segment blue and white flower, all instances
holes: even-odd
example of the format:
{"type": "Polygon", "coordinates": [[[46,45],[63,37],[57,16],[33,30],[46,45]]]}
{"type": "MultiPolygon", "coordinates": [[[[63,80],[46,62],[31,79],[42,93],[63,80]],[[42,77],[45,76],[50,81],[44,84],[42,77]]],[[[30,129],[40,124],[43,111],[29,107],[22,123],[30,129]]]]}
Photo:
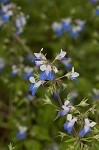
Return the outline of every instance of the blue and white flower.
{"type": "Polygon", "coordinates": [[[19,69],[15,64],[14,66],[13,64],[12,69],[11,75],[12,77],[20,73],[21,69],[20,71],[20,67],[19,69]]]}
{"type": "Polygon", "coordinates": [[[94,94],[93,97],[95,100],[99,100],[99,89],[94,88],[93,91],[94,94]]]}
{"type": "Polygon", "coordinates": [[[54,69],[52,66],[48,65],[42,65],[41,64],[40,69],[42,72],[41,71],[39,78],[40,76],[40,80],[44,80],[48,79],[49,80],[53,80],[54,78],[54,76],[52,72],[53,70],[56,74],[58,71],[57,69],[54,65],[54,69]]]}
{"type": "Polygon", "coordinates": [[[74,80],[76,81],[77,84],[78,82],[76,78],[80,75],[78,74],[80,73],[74,72],[74,67],[72,67],[72,71],[66,74],[66,77],[72,80],[74,80]]]}
{"type": "Polygon", "coordinates": [[[58,112],[58,117],[66,115],[72,108],[72,106],[69,106],[70,101],[68,100],[67,99],[64,103],[64,105],[62,105],[62,110],[58,112]]]}
{"type": "Polygon", "coordinates": [[[61,23],[55,22],[52,24],[52,27],[53,31],[58,35],[56,36],[61,36],[63,34],[62,25],[61,23]]]}
{"type": "Polygon", "coordinates": [[[64,51],[62,51],[62,48],[60,54],[57,55],[55,59],[58,60],[64,60],[66,55],[66,52],[64,51]]]}
{"type": "Polygon", "coordinates": [[[75,25],[77,26],[73,26],[71,32],[70,33],[71,37],[76,38],[78,38],[80,35],[80,31],[83,29],[78,25],[79,26],[75,25]]]}
{"type": "Polygon", "coordinates": [[[98,16],[99,14],[99,6],[97,6],[95,11],[95,15],[98,16]]]}
{"type": "Polygon", "coordinates": [[[27,22],[26,19],[27,19],[25,15],[23,13],[19,13],[21,14],[17,15],[15,22],[15,26],[17,30],[16,34],[18,34],[18,35],[23,32],[23,28],[24,28],[27,22]]]}
{"type": "Polygon", "coordinates": [[[19,130],[16,135],[18,139],[19,139],[23,140],[26,139],[26,135],[27,127],[25,126],[19,126],[18,128],[19,130]]]}
{"type": "Polygon", "coordinates": [[[70,70],[72,67],[71,62],[71,58],[65,58],[67,59],[63,59],[62,62],[65,66],[67,70],[70,70]]]}
{"type": "Polygon", "coordinates": [[[37,90],[44,82],[45,81],[40,81],[36,82],[34,77],[30,77],[29,79],[31,83],[30,88],[29,86],[29,90],[32,94],[32,96],[34,96],[37,90]]]}
{"type": "Polygon", "coordinates": [[[62,19],[62,30],[65,31],[71,31],[72,27],[72,23],[71,25],[72,19],[70,18],[65,18],[67,19],[62,19]]]}
{"type": "Polygon", "coordinates": [[[74,21],[78,24],[76,25],[80,27],[80,31],[83,31],[85,28],[85,21],[78,19],[77,19],[74,21]]]}
{"type": "Polygon", "coordinates": [[[3,4],[3,5],[7,3],[9,0],[1,0],[1,4],[3,4]]]}
{"type": "Polygon", "coordinates": [[[13,4],[9,4],[7,5],[2,5],[2,9],[0,13],[2,21],[6,23],[8,23],[10,20],[10,18],[13,14],[12,9],[11,11],[13,4]]]}
{"type": "Polygon", "coordinates": [[[35,53],[33,54],[37,57],[35,58],[34,59],[36,66],[40,66],[47,63],[47,61],[46,56],[42,53],[43,49],[43,47],[39,53],[35,53]]]}
{"type": "Polygon", "coordinates": [[[91,122],[91,124],[88,118],[85,119],[85,124],[83,129],[79,132],[79,136],[83,136],[90,132],[91,132],[91,128],[89,127],[94,127],[96,124],[96,122],[91,122]]]}
{"type": "Polygon", "coordinates": [[[74,125],[77,120],[77,118],[75,116],[73,119],[71,114],[68,114],[67,117],[67,122],[63,124],[64,130],[67,130],[69,134],[72,132],[73,128],[74,125]]]}
{"type": "Polygon", "coordinates": [[[24,72],[25,72],[24,77],[25,80],[27,80],[31,77],[33,76],[33,68],[31,67],[25,67],[24,72]]]}

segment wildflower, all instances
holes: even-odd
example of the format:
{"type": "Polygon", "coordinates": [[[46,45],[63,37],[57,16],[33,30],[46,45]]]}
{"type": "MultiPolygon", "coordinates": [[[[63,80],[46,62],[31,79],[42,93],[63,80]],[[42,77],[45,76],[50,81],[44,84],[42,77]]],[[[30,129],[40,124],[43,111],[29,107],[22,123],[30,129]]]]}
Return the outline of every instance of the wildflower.
{"type": "Polygon", "coordinates": [[[43,47],[39,53],[35,53],[33,54],[37,57],[35,58],[34,59],[36,66],[39,66],[46,63],[47,61],[46,56],[42,53],[43,49],[43,47]]]}
{"type": "Polygon", "coordinates": [[[30,77],[29,79],[31,83],[31,84],[29,88],[29,89],[32,94],[32,96],[34,96],[37,90],[40,86],[40,85],[44,83],[44,81],[40,81],[36,82],[34,77],[30,77]]]}
{"type": "Polygon", "coordinates": [[[4,66],[5,65],[4,60],[3,58],[0,58],[0,71],[1,73],[4,66]]]}
{"type": "Polygon", "coordinates": [[[16,135],[17,137],[18,138],[22,140],[24,140],[26,138],[26,134],[27,128],[26,126],[19,126],[19,130],[16,135]]]}
{"type": "Polygon", "coordinates": [[[0,13],[1,14],[1,18],[3,22],[8,23],[10,19],[10,16],[14,15],[13,14],[12,10],[11,9],[13,5],[11,4],[7,4],[9,5],[2,5],[2,9],[0,13]]]}
{"type": "Polygon", "coordinates": [[[71,20],[71,18],[65,18],[67,19],[62,19],[62,29],[65,31],[71,31],[72,27],[71,20]]]}
{"type": "Polygon", "coordinates": [[[30,102],[31,101],[34,99],[34,95],[33,97],[30,93],[29,95],[28,93],[27,98],[30,102]]]}
{"type": "Polygon", "coordinates": [[[79,94],[75,91],[71,91],[70,94],[70,101],[73,102],[74,102],[75,99],[78,95],[79,94]]]}
{"type": "Polygon", "coordinates": [[[19,72],[20,74],[20,68],[16,68],[18,67],[15,65],[13,65],[12,68],[11,76],[14,76],[18,74],[19,72]]]}
{"type": "Polygon", "coordinates": [[[99,14],[99,6],[97,6],[95,11],[95,15],[98,16],[99,14]]]}
{"type": "Polygon", "coordinates": [[[63,59],[62,62],[65,66],[67,70],[70,70],[72,67],[71,62],[71,58],[65,58],[67,59],[63,59]]]}
{"type": "Polygon", "coordinates": [[[72,80],[75,80],[76,82],[77,84],[78,82],[76,78],[80,75],[78,74],[80,73],[74,72],[74,67],[72,67],[72,71],[66,74],[66,78],[67,77],[72,80]]]}
{"type": "Polygon", "coordinates": [[[96,122],[91,122],[91,124],[88,118],[85,119],[85,123],[84,127],[79,133],[80,136],[83,136],[90,132],[91,132],[91,131],[90,127],[94,127],[96,124],[96,122]]]}
{"type": "Polygon", "coordinates": [[[80,33],[79,32],[81,31],[81,27],[79,26],[73,26],[71,32],[70,33],[71,37],[75,38],[79,37],[80,33]]]}
{"type": "Polygon", "coordinates": [[[72,132],[73,128],[74,125],[77,120],[77,118],[75,116],[73,119],[71,114],[68,114],[67,117],[67,122],[63,124],[64,130],[67,130],[69,134],[72,132]]]}
{"type": "Polygon", "coordinates": [[[85,27],[85,21],[78,19],[76,19],[77,27],[80,27],[79,31],[83,31],[85,27]]]}
{"type": "Polygon", "coordinates": [[[34,75],[31,73],[33,72],[33,68],[29,67],[25,67],[24,72],[25,72],[24,77],[25,80],[27,80],[34,75]]]}
{"type": "Polygon", "coordinates": [[[17,15],[15,22],[15,26],[17,30],[16,34],[18,34],[18,35],[23,32],[23,27],[26,25],[27,21],[26,23],[26,18],[24,14],[23,13],[19,13],[21,14],[17,15]]]}
{"type": "Polygon", "coordinates": [[[57,55],[55,59],[58,60],[64,60],[66,53],[65,51],[62,51],[62,48],[60,54],[57,55]]]}
{"type": "Polygon", "coordinates": [[[58,35],[56,36],[61,36],[63,32],[62,30],[62,26],[61,23],[55,22],[52,24],[52,28],[54,32],[55,30],[55,33],[58,35]]]}
{"type": "Polygon", "coordinates": [[[58,117],[66,115],[70,110],[70,106],[67,105],[71,102],[67,100],[64,102],[64,106],[63,104],[62,107],[63,109],[58,113],[58,117]]]}
{"type": "Polygon", "coordinates": [[[52,72],[52,67],[49,65],[41,65],[40,68],[41,71],[43,71],[40,75],[40,80],[44,80],[48,79],[49,80],[53,80],[54,78],[54,76],[52,72]]]}
{"type": "Polygon", "coordinates": [[[99,89],[94,88],[93,90],[94,96],[93,97],[95,100],[99,100],[99,89]]]}

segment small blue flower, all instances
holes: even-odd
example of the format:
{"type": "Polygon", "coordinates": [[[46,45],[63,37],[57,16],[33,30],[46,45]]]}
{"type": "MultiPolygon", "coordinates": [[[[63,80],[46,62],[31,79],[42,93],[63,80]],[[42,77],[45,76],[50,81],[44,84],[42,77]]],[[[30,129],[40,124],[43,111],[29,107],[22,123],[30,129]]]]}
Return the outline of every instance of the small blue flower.
{"type": "Polygon", "coordinates": [[[55,22],[52,24],[52,29],[53,29],[57,36],[61,36],[63,34],[62,25],[61,23],[55,22]]]}
{"type": "MultiPolygon", "coordinates": [[[[39,77],[41,79],[39,80],[44,80],[48,79],[49,80],[53,80],[54,78],[54,76],[52,72],[52,67],[49,65],[42,65],[41,64],[40,69],[40,70],[44,72],[41,72],[39,77]]],[[[55,66],[53,70],[57,72],[56,67],[55,69],[55,66]]]]}
{"type": "Polygon", "coordinates": [[[22,140],[26,139],[26,133],[22,133],[19,131],[18,133],[17,131],[17,135],[16,133],[17,138],[22,140]]]}
{"type": "Polygon", "coordinates": [[[67,105],[70,103],[67,99],[64,103],[64,105],[62,105],[63,110],[62,108],[62,110],[58,112],[58,117],[66,115],[70,110],[70,107],[67,105]]]}
{"type": "Polygon", "coordinates": [[[33,72],[32,74],[33,70],[33,68],[31,67],[25,67],[24,69],[25,75],[24,73],[24,78],[25,80],[29,80],[29,78],[33,76],[33,72]]]}
{"type": "Polygon", "coordinates": [[[99,6],[97,6],[95,11],[95,15],[98,16],[99,14],[99,6]]]}
{"type": "Polygon", "coordinates": [[[35,81],[34,77],[30,77],[29,79],[32,84],[30,84],[29,90],[32,94],[32,96],[34,96],[37,90],[40,86],[42,83],[43,85],[43,81],[41,81],[35,82],[35,81]]]}
{"type": "Polygon", "coordinates": [[[96,125],[96,122],[91,122],[91,124],[88,118],[85,119],[85,124],[83,129],[79,132],[79,136],[83,136],[90,132],[91,132],[90,126],[91,127],[92,127],[96,125]]]}
{"type": "Polygon", "coordinates": [[[79,75],[79,73],[75,72],[74,71],[74,67],[72,67],[72,71],[66,74],[66,77],[72,80],[76,81],[77,84],[78,82],[78,80],[76,79],[79,75]]]}
{"type": "Polygon", "coordinates": [[[61,24],[63,31],[68,31],[68,32],[72,30],[71,18],[65,18],[67,19],[62,19],[62,26],[61,24]]]}
{"type": "Polygon", "coordinates": [[[71,62],[71,58],[65,58],[67,59],[63,59],[62,62],[65,66],[67,70],[71,70],[72,67],[71,62]]]}
{"type": "Polygon", "coordinates": [[[63,124],[64,130],[67,130],[69,134],[71,133],[74,125],[77,120],[77,118],[75,116],[72,120],[72,115],[70,114],[68,114],[67,117],[68,122],[67,122],[63,124]]]}
{"type": "Polygon", "coordinates": [[[10,19],[10,15],[9,17],[6,13],[4,13],[1,15],[1,19],[6,23],[8,23],[10,19]]]}
{"type": "Polygon", "coordinates": [[[19,128],[18,126],[19,130],[16,134],[16,136],[17,138],[22,140],[26,139],[26,135],[27,127],[23,126],[19,126],[19,128]]]}

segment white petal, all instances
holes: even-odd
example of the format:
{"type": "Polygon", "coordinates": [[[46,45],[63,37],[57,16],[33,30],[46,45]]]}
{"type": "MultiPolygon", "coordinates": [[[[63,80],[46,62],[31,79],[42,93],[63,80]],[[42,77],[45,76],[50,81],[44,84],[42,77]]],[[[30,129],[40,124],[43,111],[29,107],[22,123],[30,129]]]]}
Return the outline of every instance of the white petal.
{"type": "Polygon", "coordinates": [[[73,124],[77,121],[77,117],[75,117],[71,120],[71,124],[72,122],[73,124]]]}
{"type": "Polygon", "coordinates": [[[34,77],[30,77],[29,80],[31,83],[35,83],[35,78],[34,77]]]}
{"type": "Polygon", "coordinates": [[[72,120],[72,115],[70,114],[67,115],[67,120],[70,121],[72,120]]]}
{"type": "Polygon", "coordinates": [[[38,58],[40,58],[41,54],[42,53],[34,53],[34,55],[38,58]]]}
{"type": "Polygon", "coordinates": [[[75,72],[71,74],[72,78],[73,76],[74,78],[79,76],[79,73],[75,72]]]}
{"type": "Polygon", "coordinates": [[[49,64],[46,68],[47,71],[51,71],[52,70],[50,65],[49,64]]]}
{"type": "Polygon", "coordinates": [[[74,73],[74,67],[72,67],[72,73],[74,73]]]}
{"type": "Polygon", "coordinates": [[[90,125],[90,127],[92,127],[96,125],[96,122],[92,122],[88,125],[90,125]]]}
{"type": "Polygon", "coordinates": [[[53,69],[55,73],[58,73],[58,70],[54,65],[53,69]]]}
{"type": "Polygon", "coordinates": [[[66,100],[64,103],[65,107],[66,106],[71,102],[67,100],[66,100]]]}
{"type": "Polygon", "coordinates": [[[89,126],[85,125],[84,128],[84,129],[87,133],[90,128],[89,126]]]}
{"type": "Polygon", "coordinates": [[[40,68],[41,71],[45,71],[46,69],[46,65],[41,65],[40,68]]]}
{"type": "Polygon", "coordinates": [[[85,119],[85,124],[89,126],[90,122],[88,118],[85,119]]]}
{"type": "Polygon", "coordinates": [[[63,52],[61,48],[61,51],[60,56],[63,58],[66,54],[66,52],[64,50],[63,52]]]}

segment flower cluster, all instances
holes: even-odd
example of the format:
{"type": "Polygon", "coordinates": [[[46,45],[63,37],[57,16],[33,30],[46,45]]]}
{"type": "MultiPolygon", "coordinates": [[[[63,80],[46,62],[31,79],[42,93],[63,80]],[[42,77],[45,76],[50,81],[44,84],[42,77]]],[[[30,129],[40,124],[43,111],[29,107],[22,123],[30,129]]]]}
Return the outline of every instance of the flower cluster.
{"type": "MultiPolygon", "coordinates": [[[[43,84],[48,80],[53,81],[57,80],[57,77],[56,79],[55,74],[59,74],[57,73],[59,72],[57,68],[54,64],[55,61],[58,60],[66,64],[64,61],[67,61],[69,58],[64,57],[66,56],[66,52],[61,50],[60,54],[57,55],[52,63],[51,63],[47,60],[46,55],[45,55],[42,53],[43,49],[40,49],[42,50],[38,53],[34,53],[35,56],[34,61],[37,67],[39,67],[40,71],[41,71],[39,76],[39,80],[36,82],[34,77],[30,77],[29,79],[31,83],[30,87],[29,88],[30,92],[31,90],[32,95],[34,95],[39,87],[43,84]]],[[[79,75],[80,74],[74,71],[74,67],[72,67],[72,71],[71,71],[64,75],[64,77],[66,77],[71,80],[75,80],[77,84],[77,78],[79,75]]]]}
{"type": "Polygon", "coordinates": [[[23,32],[23,30],[27,22],[26,19],[27,21],[28,16],[25,16],[23,12],[21,12],[19,7],[15,5],[17,4],[10,2],[8,1],[10,0],[2,0],[0,3],[1,8],[0,11],[0,26],[4,25],[5,24],[10,22],[11,21],[12,21],[14,25],[13,25],[12,29],[14,29],[17,35],[18,35],[23,32]]]}
{"type": "Polygon", "coordinates": [[[80,32],[82,32],[85,28],[85,21],[83,21],[79,19],[75,19],[74,21],[70,18],[65,18],[67,19],[62,19],[61,22],[55,22],[52,24],[52,28],[54,32],[55,32],[57,36],[62,36],[62,34],[65,34],[63,33],[68,34],[70,35],[70,36],[74,38],[78,38],[80,36],[80,32]]]}
{"type": "MultiPolygon", "coordinates": [[[[71,105],[69,100],[66,100],[64,103],[64,105],[62,105],[62,109],[60,112],[59,110],[58,117],[67,115],[67,120],[63,125],[64,130],[67,130],[70,135],[71,133],[73,130],[73,129],[75,122],[77,122],[78,119],[79,121],[79,117],[73,117],[72,114],[67,114],[71,112],[69,111],[76,110],[74,109],[76,108],[71,105]]],[[[94,127],[96,124],[96,122],[91,122],[91,124],[88,118],[85,118],[85,123],[83,129],[82,128],[79,132],[79,136],[81,136],[81,137],[85,135],[90,132],[91,132],[91,131],[90,127],[94,127]]]]}

